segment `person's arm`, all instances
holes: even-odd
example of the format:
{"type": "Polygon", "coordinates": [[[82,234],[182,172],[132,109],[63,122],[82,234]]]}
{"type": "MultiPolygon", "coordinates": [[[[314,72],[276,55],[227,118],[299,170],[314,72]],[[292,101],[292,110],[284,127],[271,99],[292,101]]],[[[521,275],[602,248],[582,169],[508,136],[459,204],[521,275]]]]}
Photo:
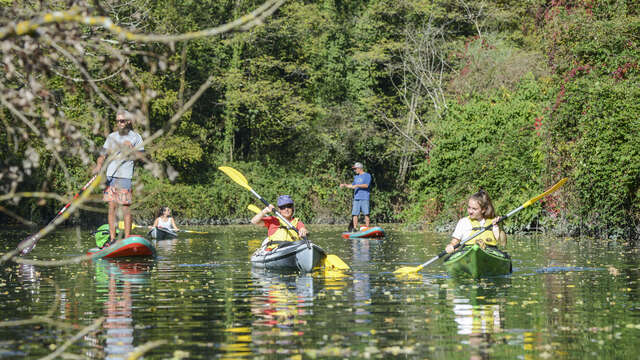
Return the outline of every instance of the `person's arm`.
{"type": "Polygon", "coordinates": [[[103,146],[100,150],[99,156],[96,161],[96,164],[92,172],[94,175],[101,171],[101,169],[108,153],[108,150],[111,145],[111,137],[109,136],[108,135],[103,146]]]}
{"type": "Polygon", "coordinates": [[[498,221],[500,221],[501,217],[497,216],[499,217],[494,218],[493,222],[492,231],[494,236],[498,243],[501,247],[505,247],[507,243],[506,233],[501,229],[499,228],[498,221]]]}
{"type": "MultiPolygon", "coordinates": [[[[354,189],[358,188],[365,189],[369,188],[369,184],[371,180],[371,177],[369,176],[365,176],[368,174],[362,174],[361,177],[363,183],[359,184],[354,184],[356,183],[351,184],[350,188],[354,189]]],[[[355,183],[355,178],[354,181],[355,183]]]]}
{"type": "Polygon", "coordinates": [[[158,226],[159,218],[156,218],[154,221],[153,225],[148,228],[153,228],[158,226]]]}
{"type": "Polygon", "coordinates": [[[263,226],[264,224],[263,218],[265,217],[267,213],[271,212],[274,208],[274,207],[271,203],[268,207],[264,208],[261,212],[257,214],[251,219],[251,223],[255,225],[263,226]]]}
{"type": "Polygon", "coordinates": [[[452,241],[446,246],[445,251],[450,254],[450,253],[454,252],[455,248],[455,246],[461,242],[461,240],[454,237],[450,240],[452,241]]]}
{"type": "Polygon", "coordinates": [[[352,189],[358,188],[362,188],[365,189],[369,187],[369,185],[365,183],[366,184],[340,184],[340,187],[346,187],[352,189]]]}
{"type": "Polygon", "coordinates": [[[307,236],[308,235],[308,231],[305,225],[300,221],[298,221],[297,226],[298,234],[303,238],[307,236]]]}
{"type": "Polygon", "coordinates": [[[462,218],[457,223],[453,233],[452,238],[450,242],[445,249],[446,253],[451,253],[455,251],[455,246],[461,242],[461,238],[463,238],[468,229],[471,225],[467,222],[467,218],[462,218]]]}
{"type": "Polygon", "coordinates": [[[96,163],[96,164],[92,171],[92,175],[99,173],[102,167],[103,163],[105,159],[105,155],[100,155],[97,160],[96,163]]]}
{"type": "Polygon", "coordinates": [[[136,140],[136,144],[133,144],[129,141],[125,141],[124,140],[123,145],[129,148],[134,150],[131,154],[129,158],[129,159],[136,160],[140,160],[144,159],[145,155],[145,151],[143,147],[139,149],[136,147],[143,142],[141,136],[137,142],[136,140]]]}
{"type": "Polygon", "coordinates": [[[176,225],[173,217],[172,216],[171,221],[172,225],[174,230],[179,230],[179,229],[176,225]]]}

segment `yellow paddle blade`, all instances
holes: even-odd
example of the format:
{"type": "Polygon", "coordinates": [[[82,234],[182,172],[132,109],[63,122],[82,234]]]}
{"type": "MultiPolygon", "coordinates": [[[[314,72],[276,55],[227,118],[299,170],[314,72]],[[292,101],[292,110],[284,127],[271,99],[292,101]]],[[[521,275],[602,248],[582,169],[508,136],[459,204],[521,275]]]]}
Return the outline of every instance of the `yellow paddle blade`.
{"type": "MultiPolygon", "coordinates": [[[[118,227],[120,230],[124,230],[125,226],[124,225],[124,221],[119,221],[118,223],[118,227]]],[[[132,229],[134,229],[138,227],[142,227],[133,223],[132,224],[132,229]]]]}
{"type": "Polygon", "coordinates": [[[250,210],[256,213],[257,214],[261,212],[261,208],[260,210],[256,205],[252,204],[250,204],[246,207],[250,210]]]}
{"type": "Polygon", "coordinates": [[[549,189],[543,193],[529,200],[522,205],[523,208],[529,206],[544,197],[554,192],[566,182],[568,178],[563,178],[549,189]]]}
{"type": "Polygon", "coordinates": [[[394,274],[402,276],[403,275],[408,275],[412,273],[416,273],[422,269],[424,267],[422,266],[418,266],[414,267],[401,267],[394,271],[394,274]]]}
{"type": "Polygon", "coordinates": [[[339,270],[349,270],[350,268],[345,262],[336,255],[330,254],[326,256],[324,263],[325,267],[328,267],[339,270]]]}
{"type": "Polygon", "coordinates": [[[250,191],[253,189],[249,186],[249,185],[247,180],[242,173],[241,173],[235,169],[227,166],[220,166],[218,169],[225,173],[228,176],[236,183],[250,191]]]}

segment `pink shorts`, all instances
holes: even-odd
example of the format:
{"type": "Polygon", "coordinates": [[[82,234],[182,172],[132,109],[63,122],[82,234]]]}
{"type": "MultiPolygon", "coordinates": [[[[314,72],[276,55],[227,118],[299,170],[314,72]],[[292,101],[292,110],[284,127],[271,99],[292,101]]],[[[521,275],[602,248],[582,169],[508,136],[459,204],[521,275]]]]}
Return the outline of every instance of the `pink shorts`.
{"type": "Polygon", "coordinates": [[[113,201],[121,205],[131,205],[132,201],[131,179],[112,178],[107,178],[107,187],[103,193],[103,200],[106,202],[111,202],[113,201]]]}

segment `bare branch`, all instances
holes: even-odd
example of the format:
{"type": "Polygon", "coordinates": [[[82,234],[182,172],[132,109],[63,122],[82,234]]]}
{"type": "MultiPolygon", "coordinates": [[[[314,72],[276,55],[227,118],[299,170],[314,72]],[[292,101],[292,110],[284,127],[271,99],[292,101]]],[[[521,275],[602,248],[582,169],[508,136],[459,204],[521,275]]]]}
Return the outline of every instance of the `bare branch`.
{"type": "Polygon", "coordinates": [[[27,34],[37,29],[42,26],[54,23],[65,23],[67,22],[101,26],[124,40],[143,42],[175,43],[176,42],[214,36],[239,29],[245,31],[255,26],[262,24],[264,19],[269,16],[283,4],[285,0],[269,0],[255,10],[229,23],[224,24],[218,27],[176,35],[152,34],[139,34],[131,32],[115,24],[110,18],[86,16],[79,14],[77,7],[68,11],[58,11],[47,14],[32,20],[28,20],[13,24],[8,25],[0,29],[0,41],[12,36],[19,36],[27,34]]]}
{"type": "Polygon", "coordinates": [[[90,76],[86,69],[81,65],[75,57],[74,57],[67,51],[58,45],[54,40],[47,36],[42,37],[53,47],[61,53],[76,65],[76,66],[85,77],[85,78],[96,93],[113,111],[117,111],[118,107],[113,104],[103,93],[97,86],[94,79],[90,76]]]}
{"type": "Polygon", "coordinates": [[[163,345],[167,343],[167,341],[165,340],[157,340],[155,341],[151,341],[137,347],[131,352],[128,354],[127,359],[130,360],[135,360],[142,356],[147,352],[155,348],[163,345]]]}
{"type": "Polygon", "coordinates": [[[59,356],[71,345],[75,342],[91,332],[95,331],[101,326],[105,319],[105,316],[97,319],[90,325],[86,327],[79,332],[59,347],[52,353],[47,356],[42,358],[42,360],[47,360],[54,359],[59,356]]]}

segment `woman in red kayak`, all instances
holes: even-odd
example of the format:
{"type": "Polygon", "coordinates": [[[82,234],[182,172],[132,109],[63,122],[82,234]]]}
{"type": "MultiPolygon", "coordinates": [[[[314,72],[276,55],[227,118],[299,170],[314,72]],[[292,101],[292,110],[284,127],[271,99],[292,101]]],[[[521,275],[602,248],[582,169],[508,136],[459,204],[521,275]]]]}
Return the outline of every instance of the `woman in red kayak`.
{"type": "Polygon", "coordinates": [[[477,231],[493,223],[491,231],[485,231],[463,245],[471,245],[476,243],[483,248],[487,245],[496,247],[499,243],[503,248],[507,241],[505,232],[500,229],[498,223],[500,217],[496,217],[494,208],[488,193],[484,190],[480,190],[469,198],[467,211],[469,216],[459,220],[453,233],[451,242],[445,249],[448,254],[454,252],[454,247],[464,239],[469,237],[477,231]]]}

